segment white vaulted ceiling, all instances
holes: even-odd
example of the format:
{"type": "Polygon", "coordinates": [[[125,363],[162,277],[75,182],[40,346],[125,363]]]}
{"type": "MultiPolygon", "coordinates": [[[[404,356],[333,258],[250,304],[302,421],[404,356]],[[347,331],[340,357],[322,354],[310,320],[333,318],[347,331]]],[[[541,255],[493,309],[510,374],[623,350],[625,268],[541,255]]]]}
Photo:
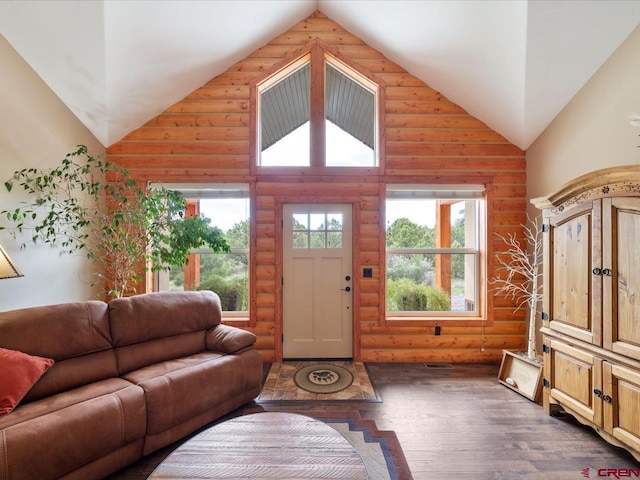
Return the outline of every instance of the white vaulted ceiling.
{"type": "Polygon", "coordinates": [[[0,0],[0,32],[72,111],[106,147],[115,142],[318,9],[331,18],[520,147],[527,148],[640,22],[640,1],[472,0],[465,1],[393,0],[233,0],[159,1],[147,0],[25,1],[0,0]]]}

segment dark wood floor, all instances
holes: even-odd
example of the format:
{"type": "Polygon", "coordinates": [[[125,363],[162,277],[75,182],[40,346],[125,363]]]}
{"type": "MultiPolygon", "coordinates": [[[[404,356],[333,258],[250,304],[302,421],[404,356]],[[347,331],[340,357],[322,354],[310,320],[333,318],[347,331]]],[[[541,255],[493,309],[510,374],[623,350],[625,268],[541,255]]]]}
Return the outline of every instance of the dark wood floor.
{"type": "MultiPolygon", "coordinates": [[[[580,480],[584,469],[592,468],[590,478],[597,478],[597,470],[604,468],[640,468],[640,464],[628,453],[608,444],[589,428],[582,426],[570,418],[554,418],[547,415],[542,408],[498,383],[497,379],[498,365],[454,365],[449,368],[430,368],[423,364],[366,364],[370,375],[383,403],[335,402],[292,402],[260,405],[265,411],[358,410],[363,418],[373,418],[380,430],[393,430],[398,437],[415,480],[505,480],[580,480]]],[[[157,464],[178,445],[174,445],[112,476],[111,480],[141,480],[146,478],[157,464]]],[[[234,416],[250,409],[255,410],[255,404],[233,413],[234,416]]]]}

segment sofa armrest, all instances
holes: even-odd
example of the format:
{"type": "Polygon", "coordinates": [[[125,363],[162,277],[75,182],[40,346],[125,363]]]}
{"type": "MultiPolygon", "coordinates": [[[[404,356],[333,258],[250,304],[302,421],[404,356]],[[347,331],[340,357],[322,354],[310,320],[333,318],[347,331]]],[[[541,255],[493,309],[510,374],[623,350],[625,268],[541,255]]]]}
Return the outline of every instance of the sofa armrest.
{"type": "Polygon", "coordinates": [[[206,338],[206,346],[209,350],[232,354],[236,353],[244,349],[252,346],[256,341],[257,337],[252,333],[236,327],[220,324],[207,331],[206,338]]]}

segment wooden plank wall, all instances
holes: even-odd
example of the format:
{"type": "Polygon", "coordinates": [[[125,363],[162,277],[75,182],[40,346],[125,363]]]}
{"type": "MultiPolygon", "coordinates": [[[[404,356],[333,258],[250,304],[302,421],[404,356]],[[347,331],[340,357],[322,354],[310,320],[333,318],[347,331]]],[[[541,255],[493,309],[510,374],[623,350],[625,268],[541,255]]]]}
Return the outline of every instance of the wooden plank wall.
{"type": "Polygon", "coordinates": [[[493,254],[505,248],[493,233],[521,232],[520,224],[525,223],[525,159],[524,152],[399,66],[319,12],[316,12],[207,83],[107,150],[108,158],[127,168],[139,181],[188,182],[248,182],[252,185],[254,212],[252,226],[255,236],[253,316],[244,326],[258,335],[258,346],[266,361],[279,360],[281,324],[280,256],[277,230],[283,201],[349,201],[355,204],[354,237],[357,241],[354,292],[354,314],[356,341],[354,358],[364,361],[467,362],[500,360],[502,349],[522,349],[526,345],[524,312],[513,313],[513,302],[488,294],[488,319],[484,322],[457,324],[441,320],[441,335],[434,336],[435,323],[399,324],[384,318],[384,287],[381,277],[384,273],[382,192],[386,183],[487,183],[489,192],[488,213],[488,278],[494,275],[493,254]],[[316,38],[382,80],[385,85],[384,167],[366,177],[315,175],[278,176],[255,174],[250,166],[250,83],[316,38]],[[373,267],[374,278],[361,278],[362,267],[373,267]]]}

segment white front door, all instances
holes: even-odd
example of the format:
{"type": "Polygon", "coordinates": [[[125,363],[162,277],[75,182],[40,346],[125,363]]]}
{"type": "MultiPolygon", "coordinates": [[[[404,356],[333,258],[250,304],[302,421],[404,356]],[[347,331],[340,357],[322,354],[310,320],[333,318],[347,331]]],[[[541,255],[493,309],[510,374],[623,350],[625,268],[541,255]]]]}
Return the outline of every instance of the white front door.
{"type": "Polygon", "coordinates": [[[283,358],[351,358],[353,354],[352,297],[353,292],[352,253],[352,206],[344,204],[285,204],[283,210],[283,358]]]}

